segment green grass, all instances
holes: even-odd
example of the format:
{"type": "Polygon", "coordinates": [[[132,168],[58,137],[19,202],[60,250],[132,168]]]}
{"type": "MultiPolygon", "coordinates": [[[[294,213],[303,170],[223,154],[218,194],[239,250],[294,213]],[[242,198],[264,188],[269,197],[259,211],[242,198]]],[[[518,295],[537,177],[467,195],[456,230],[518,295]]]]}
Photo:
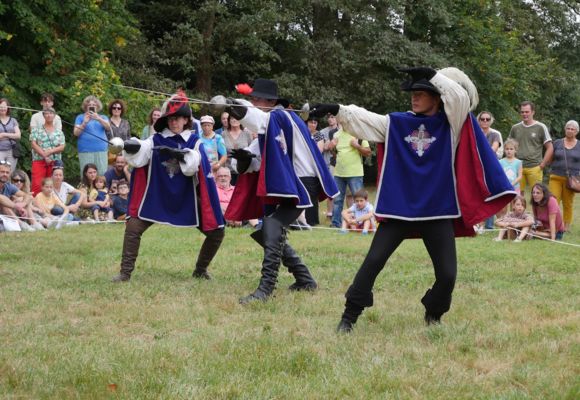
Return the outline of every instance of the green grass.
{"type": "MultiPolygon", "coordinates": [[[[579,249],[535,240],[518,244],[491,242],[492,234],[458,241],[459,274],[452,307],[440,326],[426,327],[422,320],[423,308],[419,300],[433,281],[432,265],[420,240],[407,240],[392,257],[375,286],[375,306],[365,311],[352,335],[337,335],[334,331],[343,309],[344,295],[372,240],[355,234],[344,236],[325,230],[291,233],[290,241],[312,270],[321,287],[316,293],[291,293],[286,289],[293,281],[288,273],[282,271],[274,300],[245,307],[238,305],[238,298],[251,292],[258,284],[261,253],[245,229],[227,230],[224,244],[210,269],[213,281],[197,281],[190,277],[203,236],[198,231],[155,226],[145,233],[134,277],[129,283],[115,285],[108,281],[118,270],[124,226],[85,225],[48,233],[0,234],[0,397],[24,399],[60,398],[227,399],[407,399],[575,399],[580,397],[579,249]]],[[[576,220],[575,233],[565,236],[566,241],[580,244],[580,218],[576,220]]]]}

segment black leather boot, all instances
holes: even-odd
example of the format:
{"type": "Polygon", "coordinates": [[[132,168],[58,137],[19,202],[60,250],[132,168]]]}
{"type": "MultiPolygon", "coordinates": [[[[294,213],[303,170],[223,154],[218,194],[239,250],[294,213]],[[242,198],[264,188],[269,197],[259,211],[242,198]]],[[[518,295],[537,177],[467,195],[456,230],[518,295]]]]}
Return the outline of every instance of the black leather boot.
{"type": "MultiPolygon", "coordinates": [[[[293,248],[285,241],[283,247],[281,260],[283,265],[288,268],[288,271],[295,277],[296,282],[289,286],[289,290],[295,291],[306,290],[315,290],[318,286],[307,267],[302,261],[293,248]]],[[[260,246],[264,247],[263,236],[262,230],[257,230],[250,235],[260,246]]]]}
{"type": "Polygon", "coordinates": [[[272,294],[275,288],[285,240],[285,230],[283,224],[279,221],[269,217],[264,218],[262,230],[263,238],[264,256],[262,266],[260,283],[258,287],[254,292],[247,296],[240,298],[240,304],[246,304],[257,301],[266,301],[272,294]]]}
{"type": "Polygon", "coordinates": [[[206,237],[200,249],[195,269],[192,274],[194,278],[210,280],[211,276],[208,274],[207,269],[220,247],[224,237],[224,229],[217,229],[206,232],[202,232],[206,237]]]}

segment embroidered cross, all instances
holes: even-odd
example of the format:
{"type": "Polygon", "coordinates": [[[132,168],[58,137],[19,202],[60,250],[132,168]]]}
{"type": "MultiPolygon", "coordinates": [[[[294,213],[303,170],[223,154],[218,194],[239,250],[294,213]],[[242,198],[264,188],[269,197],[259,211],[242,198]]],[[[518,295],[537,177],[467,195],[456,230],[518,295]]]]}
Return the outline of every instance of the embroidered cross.
{"type": "Polygon", "coordinates": [[[166,171],[170,178],[172,178],[180,172],[180,167],[179,162],[175,159],[169,159],[161,163],[166,169],[166,171]]]}
{"type": "Polygon", "coordinates": [[[409,135],[404,138],[405,141],[411,144],[412,148],[416,151],[420,158],[424,153],[437,138],[433,137],[426,131],[425,127],[422,123],[417,130],[415,130],[409,135]]]}
{"type": "Polygon", "coordinates": [[[275,137],[275,140],[279,142],[280,147],[285,155],[286,153],[287,155],[287,148],[285,139],[282,129],[279,134],[275,137]]]}

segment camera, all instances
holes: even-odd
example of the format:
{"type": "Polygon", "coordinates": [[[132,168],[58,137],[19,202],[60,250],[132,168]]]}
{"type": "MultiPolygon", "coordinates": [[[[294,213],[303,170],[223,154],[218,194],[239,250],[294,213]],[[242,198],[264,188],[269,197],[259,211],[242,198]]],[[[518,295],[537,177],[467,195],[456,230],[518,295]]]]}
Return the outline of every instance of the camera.
{"type": "Polygon", "coordinates": [[[96,113],[96,107],[94,106],[89,106],[88,109],[89,112],[92,113],[96,113]]]}

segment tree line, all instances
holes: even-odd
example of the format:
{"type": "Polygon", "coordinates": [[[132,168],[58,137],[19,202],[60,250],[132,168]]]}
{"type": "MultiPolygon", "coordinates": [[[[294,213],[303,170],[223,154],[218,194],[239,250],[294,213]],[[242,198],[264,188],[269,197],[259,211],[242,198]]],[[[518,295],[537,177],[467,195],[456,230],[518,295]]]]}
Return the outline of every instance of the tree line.
{"type": "MultiPolygon", "coordinates": [[[[161,103],[163,96],[145,94],[115,85],[138,87],[171,94],[178,87],[184,87],[190,97],[208,99],[217,94],[233,95],[234,84],[262,77],[277,79],[282,94],[299,108],[305,101],[352,103],[380,113],[407,109],[408,97],[398,89],[403,76],[396,69],[401,66],[428,65],[438,68],[453,66],[461,68],[473,79],[480,93],[480,110],[490,110],[496,117],[495,127],[506,136],[511,125],[519,120],[516,107],[523,99],[537,103],[537,118],[548,125],[555,136],[561,136],[566,120],[580,118],[580,2],[573,0],[339,0],[197,0],[175,3],[153,0],[60,0],[14,1],[0,0],[0,95],[19,107],[38,108],[39,94],[47,91],[56,94],[57,110],[64,120],[73,121],[85,96],[94,93],[104,102],[116,97],[124,98],[129,104],[128,118],[136,132],[141,131],[150,108],[161,103]]],[[[75,146],[69,146],[65,155],[66,163],[75,163],[75,146]]],[[[67,139],[72,143],[72,126],[64,126],[67,139]]],[[[30,114],[18,113],[21,124],[26,125],[30,114]]]]}

